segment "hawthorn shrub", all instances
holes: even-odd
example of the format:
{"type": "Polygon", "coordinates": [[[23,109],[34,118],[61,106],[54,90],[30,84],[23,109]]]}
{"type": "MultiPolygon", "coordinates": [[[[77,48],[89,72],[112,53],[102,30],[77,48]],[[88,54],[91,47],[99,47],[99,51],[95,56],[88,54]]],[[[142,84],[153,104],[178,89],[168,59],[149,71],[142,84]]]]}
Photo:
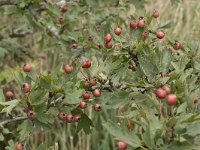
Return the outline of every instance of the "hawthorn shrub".
{"type": "Polygon", "coordinates": [[[191,44],[179,41],[167,32],[168,24],[160,26],[157,19],[163,15],[156,10],[142,16],[136,15],[117,14],[127,8],[132,2],[120,1],[67,1],[42,1],[1,0],[0,5],[4,15],[11,17],[15,16],[12,21],[13,26],[3,28],[0,43],[1,57],[5,64],[1,79],[0,102],[1,117],[0,130],[1,149],[14,149],[18,150],[27,149],[63,149],[78,150],[102,149],[106,150],[113,149],[123,150],[130,149],[200,149],[200,131],[200,111],[198,99],[200,95],[200,59],[198,45],[194,43],[191,44]],[[10,51],[9,44],[14,51],[18,50],[17,55],[10,51]],[[12,64],[17,60],[18,65],[12,64]],[[115,8],[113,13],[108,12],[115,8]],[[18,56],[24,59],[18,60],[18,56]],[[10,59],[13,63],[7,63],[10,59]]]}

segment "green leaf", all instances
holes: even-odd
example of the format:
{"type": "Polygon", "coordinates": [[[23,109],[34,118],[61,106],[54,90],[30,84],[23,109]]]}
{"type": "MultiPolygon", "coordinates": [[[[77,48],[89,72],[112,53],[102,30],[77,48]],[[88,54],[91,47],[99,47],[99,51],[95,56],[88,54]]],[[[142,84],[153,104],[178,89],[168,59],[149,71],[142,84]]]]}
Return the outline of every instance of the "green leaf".
{"type": "Polygon", "coordinates": [[[81,119],[79,123],[78,122],[77,131],[78,133],[82,128],[86,134],[92,133],[91,132],[91,126],[93,126],[93,123],[91,119],[85,114],[81,114],[81,119]]]}
{"type": "Polygon", "coordinates": [[[107,108],[116,109],[125,105],[129,103],[131,99],[130,95],[129,97],[130,92],[124,91],[116,91],[112,94],[114,95],[110,98],[107,98],[108,102],[107,100],[106,105],[107,108]]]}
{"type": "Polygon", "coordinates": [[[35,82],[36,82],[37,78],[37,73],[34,71],[29,72],[31,73],[27,73],[28,77],[30,77],[31,80],[35,82]]]}
{"type": "Polygon", "coordinates": [[[195,71],[200,72],[200,59],[198,59],[194,61],[193,64],[195,71]]]}
{"type": "Polygon", "coordinates": [[[9,52],[7,50],[1,47],[0,48],[0,58],[6,57],[4,56],[9,52]]]}
{"type": "Polygon", "coordinates": [[[132,0],[132,4],[134,4],[136,8],[136,9],[140,10],[144,8],[144,5],[145,1],[143,0],[137,1],[139,0],[132,0]]]}
{"type": "Polygon", "coordinates": [[[159,71],[164,72],[165,72],[169,69],[167,67],[170,65],[171,59],[170,51],[167,49],[165,49],[161,51],[161,57],[160,55],[161,59],[159,68],[161,68],[161,70],[159,71]]]}
{"type": "Polygon", "coordinates": [[[54,120],[54,118],[48,114],[46,114],[42,112],[41,112],[39,113],[38,113],[36,117],[38,121],[44,124],[53,124],[54,120]]]}
{"type": "Polygon", "coordinates": [[[196,122],[195,122],[191,124],[186,127],[186,133],[184,133],[190,136],[194,137],[198,135],[200,135],[200,127],[199,129],[200,125],[200,121],[196,122]]]}
{"type": "Polygon", "coordinates": [[[172,66],[174,67],[178,74],[179,72],[180,74],[183,73],[184,70],[189,61],[189,59],[185,57],[182,57],[179,61],[175,62],[171,62],[172,66]]]}
{"type": "Polygon", "coordinates": [[[36,88],[38,89],[33,89],[31,93],[32,93],[31,96],[30,100],[31,98],[31,104],[34,105],[40,105],[38,104],[44,103],[47,98],[47,94],[46,91],[42,88],[36,88]]]}
{"type": "Polygon", "coordinates": [[[183,103],[178,107],[177,112],[178,113],[180,113],[185,112],[185,111],[187,107],[187,103],[185,102],[183,103]]]}
{"type": "Polygon", "coordinates": [[[11,133],[7,128],[3,128],[3,133],[6,134],[11,133]]]}
{"type": "Polygon", "coordinates": [[[6,146],[5,149],[7,150],[11,150],[15,149],[15,144],[13,140],[9,140],[8,142],[9,146],[6,146]]]}
{"type": "Polygon", "coordinates": [[[18,126],[17,131],[19,131],[19,133],[20,139],[25,140],[29,135],[32,131],[34,126],[33,125],[32,121],[28,120],[25,120],[24,122],[19,125],[18,126]]]}
{"type": "Polygon", "coordinates": [[[37,147],[37,150],[42,150],[46,149],[46,144],[42,143],[37,147]]]}
{"type": "Polygon", "coordinates": [[[140,147],[141,143],[141,142],[137,135],[132,131],[132,134],[129,134],[125,131],[124,131],[117,126],[116,125],[115,123],[110,122],[107,122],[103,123],[103,126],[107,129],[110,134],[114,136],[118,139],[121,140],[126,141],[126,143],[135,148],[140,147]]]}
{"type": "Polygon", "coordinates": [[[185,141],[185,142],[174,141],[174,143],[173,141],[167,149],[168,150],[180,150],[178,149],[185,150],[189,150],[194,148],[192,148],[193,146],[192,145],[185,141]]]}
{"type": "Polygon", "coordinates": [[[58,108],[54,107],[50,107],[47,112],[48,114],[56,116],[59,112],[58,108]]]}
{"type": "Polygon", "coordinates": [[[0,134],[0,141],[3,141],[4,139],[4,138],[3,134],[0,134]]]}
{"type": "Polygon", "coordinates": [[[77,89],[72,90],[74,91],[68,92],[67,93],[64,100],[62,100],[66,103],[71,104],[76,104],[82,101],[82,99],[80,98],[83,92],[83,91],[84,90],[80,89],[75,90],[77,89]]]}
{"type": "Polygon", "coordinates": [[[0,102],[0,106],[1,105],[5,108],[3,108],[2,112],[6,112],[8,114],[12,113],[11,112],[14,108],[15,107],[17,106],[20,101],[21,100],[12,100],[10,101],[4,102],[0,102]]]}
{"type": "Polygon", "coordinates": [[[50,75],[48,76],[43,76],[40,81],[40,85],[44,88],[48,90],[51,90],[52,89],[51,84],[52,86],[52,80],[50,75]]]}
{"type": "Polygon", "coordinates": [[[150,126],[146,126],[145,131],[142,135],[142,138],[148,148],[152,149],[155,145],[154,143],[153,136],[151,133],[150,128],[150,126]]]}
{"type": "Polygon", "coordinates": [[[0,102],[5,102],[5,99],[4,94],[2,89],[0,89],[0,102]]]}
{"type": "Polygon", "coordinates": [[[172,5],[178,5],[179,2],[180,4],[180,0],[171,0],[172,5]]]}
{"type": "Polygon", "coordinates": [[[174,126],[177,122],[177,119],[175,118],[171,118],[166,124],[166,126],[170,128],[174,126]]]}
{"type": "Polygon", "coordinates": [[[166,22],[165,24],[161,24],[159,28],[157,29],[165,29],[169,28],[174,24],[171,22],[166,22]]]}
{"type": "Polygon", "coordinates": [[[34,27],[35,31],[42,31],[43,30],[43,26],[40,24],[38,24],[40,23],[36,21],[31,15],[27,13],[28,14],[25,14],[26,17],[28,22],[29,22],[32,27],[34,27]]]}
{"type": "Polygon", "coordinates": [[[150,61],[143,57],[138,57],[139,61],[139,63],[140,67],[143,72],[147,77],[150,82],[156,75],[158,71],[155,65],[153,65],[150,61]]]}

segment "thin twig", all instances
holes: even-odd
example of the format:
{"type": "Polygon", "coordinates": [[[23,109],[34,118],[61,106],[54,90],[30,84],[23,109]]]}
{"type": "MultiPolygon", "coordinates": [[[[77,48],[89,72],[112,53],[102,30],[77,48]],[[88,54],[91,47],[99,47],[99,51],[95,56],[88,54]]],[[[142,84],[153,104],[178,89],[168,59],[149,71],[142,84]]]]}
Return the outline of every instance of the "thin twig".
{"type": "MultiPolygon", "coordinates": [[[[90,150],[90,147],[91,143],[90,145],[91,141],[91,135],[89,134],[90,135],[85,135],[87,136],[86,139],[87,140],[86,143],[86,150],[90,150]]],[[[89,107],[89,116],[88,114],[89,118],[92,118],[92,107],[89,107]]]]}
{"type": "Polygon", "coordinates": [[[6,120],[0,123],[0,126],[2,126],[11,122],[19,121],[27,119],[27,117],[17,117],[12,119],[6,120]]]}
{"type": "Polygon", "coordinates": [[[50,106],[52,106],[58,102],[64,99],[65,96],[63,96],[65,95],[61,96],[53,101],[51,101],[50,106]]]}
{"type": "Polygon", "coordinates": [[[12,33],[8,36],[11,38],[17,38],[24,37],[29,34],[30,34],[30,32],[18,33],[12,32],[14,33],[12,33]]]}

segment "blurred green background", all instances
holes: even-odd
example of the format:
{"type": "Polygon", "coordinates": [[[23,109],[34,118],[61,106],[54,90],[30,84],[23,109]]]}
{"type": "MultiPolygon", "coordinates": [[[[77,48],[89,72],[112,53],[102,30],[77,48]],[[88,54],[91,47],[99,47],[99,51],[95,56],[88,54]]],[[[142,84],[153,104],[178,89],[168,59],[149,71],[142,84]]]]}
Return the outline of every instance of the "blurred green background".
{"type": "MultiPolygon", "coordinates": [[[[162,24],[168,26],[166,30],[166,36],[171,39],[180,41],[182,44],[185,40],[187,42],[200,41],[200,27],[199,29],[200,21],[200,0],[120,0],[119,3],[123,4],[121,8],[115,5],[119,0],[79,0],[85,2],[90,5],[94,5],[93,9],[88,10],[90,14],[91,18],[95,19],[98,15],[103,18],[105,14],[109,15],[109,11],[110,12],[117,14],[126,18],[131,15],[137,18],[146,14],[147,13],[151,13],[156,10],[160,12],[160,17],[156,20],[152,20],[156,23],[152,23],[151,26],[162,26],[162,24]],[[102,7],[99,14],[94,13],[96,5],[102,7]],[[124,4],[128,6],[125,9],[124,4]]],[[[4,12],[9,12],[9,6],[1,7],[0,5],[0,81],[5,78],[9,78],[8,76],[10,68],[14,68],[21,65],[21,62],[25,62],[26,60],[33,61],[34,64],[40,64],[37,66],[48,65],[50,63],[43,63],[51,59],[49,56],[46,60],[40,60],[43,55],[47,56],[50,54],[54,55],[54,51],[48,49],[43,51],[38,50],[39,45],[38,47],[37,43],[40,36],[34,33],[26,36],[26,42],[24,42],[24,39],[15,39],[7,44],[7,45],[11,46],[6,50],[14,52],[14,49],[19,50],[23,49],[20,47],[26,48],[30,51],[27,52],[32,54],[31,55],[23,54],[19,53],[19,59],[13,59],[13,57],[4,57],[4,51],[1,47],[1,43],[3,46],[4,44],[1,39],[1,35],[6,36],[5,32],[8,33],[15,27],[20,27],[24,20],[23,21],[19,19],[21,14],[8,15],[4,12]],[[35,60],[30,60],[30,56],[35,57],[35,60]],[[18,41],[15,44],[14,41],[18,41]],[[21,43],[18,45],[17,43],[21,43]]],[[[96,148],[97,144],[101,148],[96,141],[100,141],[104,147],[108,147],[109,141],[114,148],[114,142],[108,140],[111,140],[110,136],[107,131],[98,126],[96,126],[97,131],[94,131],[91,136],[86,136],[81,134],[84,143],[85,138],[88,142],[91,138],[92,148],[96,148]],[[98,130],[102,130],[105,134],[103,135],[99,135],[98,130]],[[104,138],[101,137],[104,136],[104,138]]],[[[55,40],[50,39],[46,35],[45,39],[49,46],[52,41],[55,42],[55,40]]],[[[81,19],[82,24],[87,24],[89,21],[87,17],[81,19]]],[[[62,133],[57,133],[64,136],[62,137],[56,137],[61,139],[65,138],[69,138],[69,134],[67,137],[62,133]]],[[[110,111],[108,115],[114,116],[110,111]]],[[[51,134],[49,134],[49,142],[51,139],[51,134]]],[[[95,117],[97,121],[100,116],[95,117]]],[[[5,85],[3,88],[7,88],[5,85]]],[[[52,69],[47,67],[45,68],[52,69]]],[[[92,23],[92,19],[90,20],[92,23]]]]}

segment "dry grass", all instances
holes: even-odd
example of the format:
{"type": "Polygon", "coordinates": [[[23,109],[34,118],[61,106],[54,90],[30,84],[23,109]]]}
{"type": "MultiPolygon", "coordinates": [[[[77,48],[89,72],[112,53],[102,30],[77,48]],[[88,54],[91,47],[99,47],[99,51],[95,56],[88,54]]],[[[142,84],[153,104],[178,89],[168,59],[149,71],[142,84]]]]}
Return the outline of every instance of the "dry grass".
{"type": "Polygon", "coordinates": [[[174,24],[168,29],[170,34],[171,32],[172,34],[172,35],[176,37],[182,41],[186,41],[199,40],[200,38],[199,34],[200,32],[199,26],[200,24],[200,1],[198,0],[183,0],[175,5],[173,5],[170,1],[172,0],[151,0],[145,6],[147,11],[157,10],[160,12],[161,16],[159,19],[160,22],[166,22],[166,20],[171,20],[174,24]]]}

